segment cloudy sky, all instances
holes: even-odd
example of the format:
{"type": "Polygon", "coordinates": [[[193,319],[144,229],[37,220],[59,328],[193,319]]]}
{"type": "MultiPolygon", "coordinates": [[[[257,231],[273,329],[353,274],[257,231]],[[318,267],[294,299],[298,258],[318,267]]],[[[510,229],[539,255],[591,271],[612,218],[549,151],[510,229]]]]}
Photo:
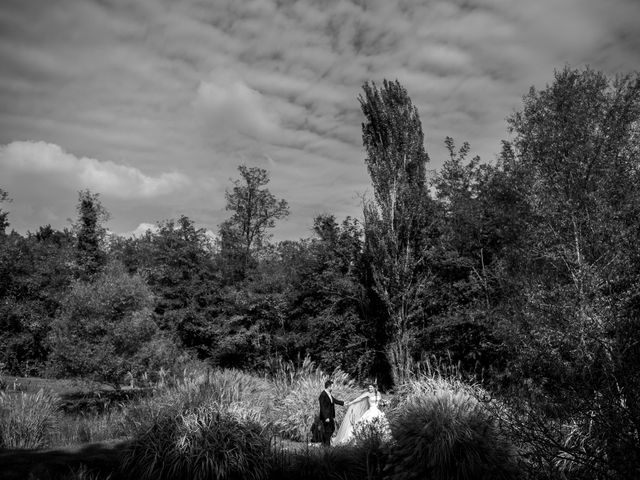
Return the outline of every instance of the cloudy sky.
{"type": "Polygon", "coordinates": [[[107,227],[118,233],[132,232],[147,224],[184,214],[213,231],[226,216],[224,193],[241,164],[266,168],[271,174],[270,191],[289,202],[292,215],[275,230],[275,239],[308,237],[313,217],[320,213],[360,216],[360,196],[369,189],[361,140],[362,117],[357,99],[365,80],[399,79],[419,109],[432,169],[438,169],[444,158],[443,137],[470,141],[473,153],[493,162],[502,138],[507,138],[505,118],[518,107],[531,84],[542,88],[552,80],[554,68],[590,66],[610,74],[632,72],[640,66],[640,0],[183,0],[1,0],[0,5],[0,185],[14,200],[1,208],[9,209],[11,226],[22,234],[47,224],[63,229],[74,215],[78,191],[86,188],[99,193],[112,218],[107,227]]]}

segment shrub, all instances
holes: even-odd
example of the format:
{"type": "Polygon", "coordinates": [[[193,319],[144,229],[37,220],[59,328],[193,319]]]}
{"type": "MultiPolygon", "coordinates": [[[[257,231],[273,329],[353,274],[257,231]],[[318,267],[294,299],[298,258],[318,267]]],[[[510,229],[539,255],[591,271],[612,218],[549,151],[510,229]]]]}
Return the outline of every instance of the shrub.
{"type": "Polygon", "coordinates": [[[51,350],[49,365],[52,374],[63,377],[82,377],[110,383],[118,389],[127,372],[140,370],[137,362],[143,362],[143,366],[155,364],[150,357],[158,349],[145,344],[153,339],[158,329],[152,318],[152,310],[154,303],[152,292],[140,276],[128,274],[122,265],[113,263],[91,281],[78,281],[72,285],[63,302],[59,313],[52,323],[49,338],[51,350]]]}
{"type": "Polygon", "coordinates": [[[57,397],[40,389],[36,394],[30,393],[8,394],[0,391],[0,448],[39,448],[49,445],[50,437],[57,420],[57,397]]]}
{"type": "Polygon", "coordinates": [[[365,443],[377,445],[390,442],[392,441],[392,439],[389,422],[385,415],[365,421],[355,423],[353,432],[355,443],[365,443]]]}
{"type": "Polygon", "coordinates": [[[135,438],[129,452],[124,461],[124,471],[130,472],[131,478],[158,479],[190,478],[195,479],[265,479],[270,467],[270,443],[262,427],[256,422],[249,420],[240,421],[237,415],[230,414],[221,407],[213,405],[200,407],[175,416],[167,413],[159,417],[149,429],[135,438]]]}
{"type": "MultiPolygon", "coordinates": [[[[576,412],[563,418],[553,418],[523,402],[512,399],[510,408],[496,411],[495,415],[502,418],[509,435],[513,440],[529,478],[565,478],[586,480],[603,478],[612,479],[640,478],[639,464],[633,460],[639,454],[630,444],[614,445],[614,447],[622,447],[624,452],[621,460],[616,463],[606,450],[613,442],[604,440],[601,428],[603,417],[600,413],[589,410],[576,412]]],[[[624,441],[626,432],[618,425],[619,432],[618,441],[624,441]]],[[[620,418],[613,421],[620,422],[620,418]]]]}
{"type": "Polygon", "coordinates": [[[224,406],[227,411],[242,419],[262,420],[263,414],[273,403],[273,391],[271,383],[265,379],[247,374],[238,370],[207,370],[198,369],[190,372],[185,372],[183,378],[170,388],[156,392],[151,396],[129,405],[125,409],[121,434],[135,435],[148,428],[161,417],[167,415],[178,415],[185,411],[195,410],[201,407],[215,405],[224,406]]]}
{"type": "Polygon", "coordinates": [[[412,390],[407,399],[397,407],[390,420],[394,439],[389,458],[391,478],[397,480],[420,478],[443,479],[497,479],[516,478],[515,459],[511,445],[505,440],[497,422],[477,399],[464,388],[455,389],[443,379],[424,379],[409,386],[412,390]]]}

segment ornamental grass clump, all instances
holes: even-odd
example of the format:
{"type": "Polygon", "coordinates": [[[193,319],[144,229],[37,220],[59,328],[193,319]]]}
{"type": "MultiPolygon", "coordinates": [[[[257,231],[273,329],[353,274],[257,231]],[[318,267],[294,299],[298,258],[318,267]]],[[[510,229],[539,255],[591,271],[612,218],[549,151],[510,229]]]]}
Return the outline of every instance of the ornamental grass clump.
{"type": "Polygon", "coordinates": [[[249,374],[236,369],[223,369],[209,371],[203,386],[208,400],[223,405],[229,405],[239,403],[253,405],[258,405],[266,407],[272,404],[274,395],[273,384],[265,378],[249,374]]]}
{"type": "Polygon", "coordinates": [[[436,480],[458,479],[462,480],[505,479],[518,478],[514,450],[503,434],[497,421],[476,398],[463,389],[447,389],[445,380],[439,380],[438,385],[423,386],[424,393],[418,395],[414,385],[414,395],[396,409],[391,418],[393,441],[388,461],[389,477],[394,480],[425,478],[436,480]]]}
{"type": "Polygon", "coordinates": [[[264,417],[263,413],[273,406],[273,390],[270,382],[263,378],[247,374],[235,369],[205,371],[187,376],[168,389],[161,390],[128,406],[125,411],[120,433],[134,436],[143,431],[164,416],[176,416],[185,411],[194,411],[200,407],[221,406],[236,416],[257,420],[264,417]]]}
{"type": "MultiPolygon", "coordinates": [[[[309,440],[311,427],[315,417],[319,412],[318,398],[324,387],[325,380],[330,379],[334,382],[332,394],[336,398],[344,401],[355,398],[361,391],[356,388],[354,380],[346,373],[338,369],[329,376],[318,367],[306,365],[304,375],[293,374],[286,394],[276,403],[274,411],[274,423],[279,435],[290,440],[306,442],[309,440]]],[[[336,406],[336,420],[338,424],[342,421],[346,407],[336,406]]]]}
{"type": "Polygon", "coordinates": [[[58,397],[41,389],[36,394],[23,392],[12,394],[0,392],[0,448],[39,448],[48,446],[58,419],[58,397]]]}
{"type": "Polygon", "coordinates": [[[175,415],[166,414],[158,418],[149,429],[135,438],[125,459],[123,471],[131,478],[145,480],[186,478],[193,479],[237,479],[260,480],[266,478],[269,472],[271,455],[269,438],[263,427],[256,422],[226,411],[222,406],[204,406],[175,415]]]}

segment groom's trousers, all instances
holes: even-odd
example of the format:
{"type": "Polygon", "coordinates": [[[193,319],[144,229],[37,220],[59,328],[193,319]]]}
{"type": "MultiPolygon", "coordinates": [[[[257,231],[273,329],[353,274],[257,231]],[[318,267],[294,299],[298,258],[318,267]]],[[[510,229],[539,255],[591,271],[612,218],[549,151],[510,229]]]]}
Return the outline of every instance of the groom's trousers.
{"type": "Polygon", "coordinates": [[[323,433],[323,442],[322,442],[324,446],[328,447],[330,446],[331,438],[335,430],[335,420],[331,417],[328,422],[325,421],[323,425],[324,426],[323,433]]]}

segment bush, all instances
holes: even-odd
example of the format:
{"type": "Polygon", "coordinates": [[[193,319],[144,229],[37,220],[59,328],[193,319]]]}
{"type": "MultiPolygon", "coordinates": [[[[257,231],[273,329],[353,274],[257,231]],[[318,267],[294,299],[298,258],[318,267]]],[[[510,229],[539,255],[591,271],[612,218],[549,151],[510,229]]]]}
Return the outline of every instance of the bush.
{"type": "Polygon", "coordinates": [[[380,445],[391,442],[392,439],[389,422],[385,415],[365,421],[355,423],[353,432],[355,443],[375,445],[380,445]]]}
{"type": "Polygon", "coordinates": [[[424,379],[409,386],[413,393],[408,394],[408,400],[399,405],[390,418],[394,441],[392,445],[389,460],[392,479],[397,480],[420,478],[443,479],[499,479],[516,478],[515,455],[511,446],[504,438],[497,422],[477,399],[465,388],[454,388],[443,379],[424,379]]]}
{"type": "Polygon", "coordinates": [[[208,370],[200,368],[191,371],[185,371],[182,379],[178,381],[171,387],[160,391],[127,406],[124,411],[124,417],[120,434],[134,436],[145,431],[163,416],[177,416],[186,411],[193,411],[201,407],[223,406],[227,412],[240,419],[248,419],[265,423],[266,413],[273,404],[273,388],[270,382],[265,379],[247,374],[238,370],[208,370]]]}
{"type": "Polygon", "coordinates": [[[136,437],[124,462],[124,471],[129,472],[130,478],[153,479],[172,479],[177,478],[206,479],[265,479],[270,469],[270,442],[263,429],[258,423],[250,420],[239,420],[237,416],[216,405],[200,407],[175,416],[167,412],[158,418],[149,429],[136,437]]]}
{"type": "Polygon", "coordinates": [[[59,313],[52,323],[49,338],[51,353],[49,360],[49,368],[54,375],[61,377],[81,377],[109,383],[118,388],[128,372],[137,372],[144,366],[158,363],[152,358],[160,350],[147,342],[154,341],[158,328],[151,318],[154,299],[151,291],[140,276],[128,274],[122,265],[113,262],[91,282],[79,281],[72,285],[63,302],[59,313]]]}
{"type": "Polygon", "coordinates": [[[40,448],[49,445],[52,432],[57,421],[57,397],[40,389],[36,394],[30,393],[8,394],[0,391],[0,448],[40,448]]]}
{"type": "MultiPolygon", "coordinates": [[[[554,418],[524,402],[518,402],[516,398],[512,398],[510,408],[495,410],[495,415],[502,419],[510,437],[518,448],[522,463],[528,474],[528,478],[572,479],[577,480],[640,478],[640,464],[636,460],[639,454],[638,450],[624,440],[630,436],[622,424],[628,420],[620,417],[612,419],[604,433],[602,428],[604,421],[610,420],[600,411],[587,410],[571,412],[562,418],[554,418]],[[614,441],[607,441],[604,435],[612,435],[614,424],[618,429],[618,435],[614,441]],[[622,454],[617,458],[611,455],[611,451],[617,447],[622,454]]],[[[612,408],[609,404],[604,408],[612,408]]]]}

